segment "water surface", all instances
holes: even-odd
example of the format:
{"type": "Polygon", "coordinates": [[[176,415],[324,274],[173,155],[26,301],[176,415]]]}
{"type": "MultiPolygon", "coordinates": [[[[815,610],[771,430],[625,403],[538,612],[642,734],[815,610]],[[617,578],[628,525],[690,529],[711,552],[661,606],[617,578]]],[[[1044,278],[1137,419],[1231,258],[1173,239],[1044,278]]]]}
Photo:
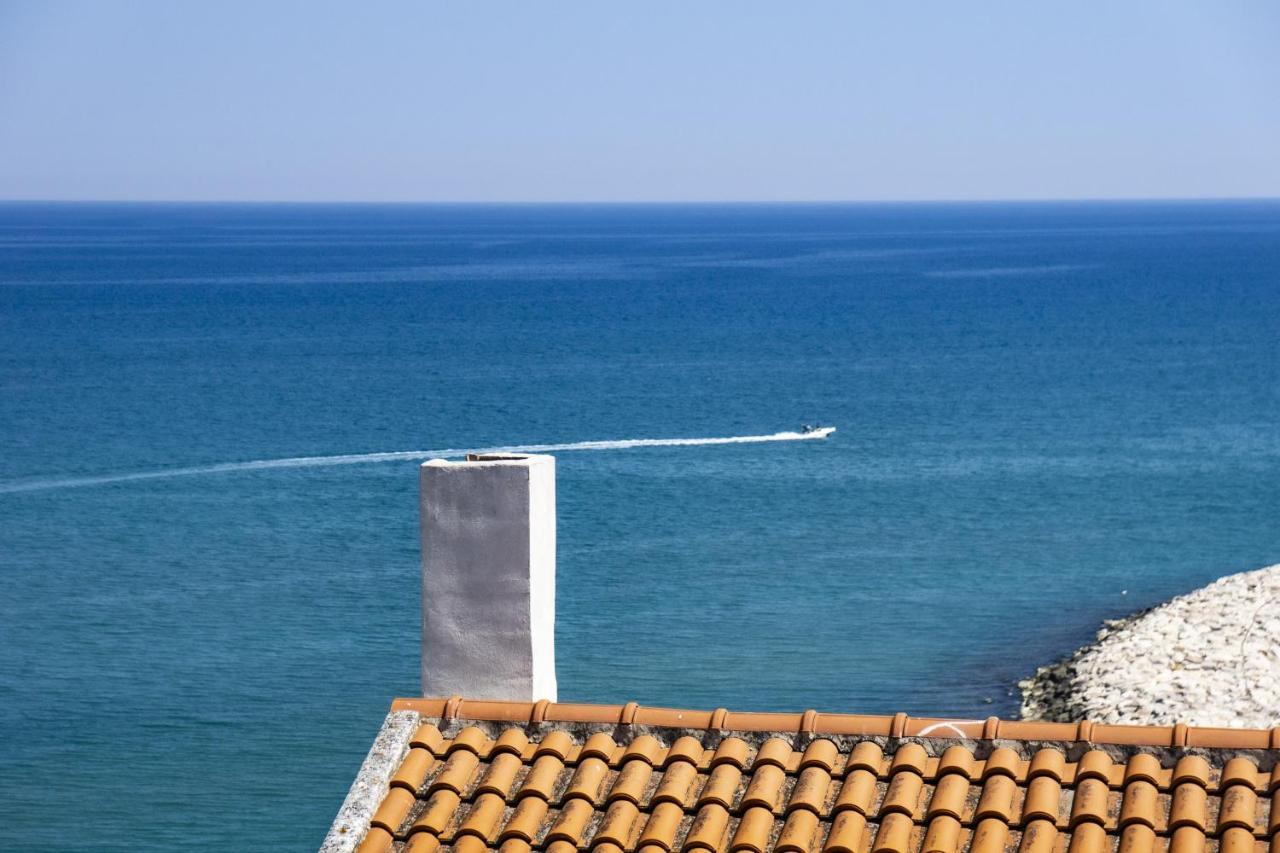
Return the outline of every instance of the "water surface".
{"type": "MultiPolygon", "coordinates": [[[[751,709],[1015,715],[1015,681],[1086,640],[1101,620],[1149,605],[1225,574],[1280,561],[1280,203],[779,206],[0,206],[0,487],[291,457],[593,440],[766,434],[816,420],[840,427],[830,441],[561,453],[558,673],[563,699],[751,709]]],[[[417,690],[418,590],[415,463],[402,460],[328,467],[265,468],[0,493],[0,848],[19,850],[309,850],[319,843],[392,697],[417,690]]]]}

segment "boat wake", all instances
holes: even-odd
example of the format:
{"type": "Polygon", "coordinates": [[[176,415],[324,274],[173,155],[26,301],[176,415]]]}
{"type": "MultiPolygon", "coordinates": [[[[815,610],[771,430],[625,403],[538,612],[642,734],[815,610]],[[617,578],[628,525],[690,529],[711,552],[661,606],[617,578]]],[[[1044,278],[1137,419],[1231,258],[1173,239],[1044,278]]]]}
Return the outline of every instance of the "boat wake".
{"type": "Polygon", "coordinates": [[[835,427],[824,427],[805,432],[789,431],[766,435],[696,438],[598,440],[556,444],[515,445],[474,449],[413,450],[356,454],[281,458],[89,476],[32,479],[0,483],[0,494],[95,486],[146,480],[277,469],[323,467],[408,461],[464,456],[468,453],[536,453],[619,450],[652,447],[675,447],[813,440],[825,438],[835,431],[835,427]]]}

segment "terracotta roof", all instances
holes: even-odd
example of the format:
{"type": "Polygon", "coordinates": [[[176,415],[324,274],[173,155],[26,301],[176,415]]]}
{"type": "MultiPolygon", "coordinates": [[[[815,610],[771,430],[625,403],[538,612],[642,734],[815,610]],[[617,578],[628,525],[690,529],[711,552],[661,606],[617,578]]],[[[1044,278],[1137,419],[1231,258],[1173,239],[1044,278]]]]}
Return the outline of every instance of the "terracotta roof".
{"type": "Polygon", "coordinates": [[[365,853],[501,850],[505,853],[574,853],[1004,853],[1280,853],[1280,729],[1250,730],[931,719],[823,714],[766,714],[592,705],[471,701],[455,699],[397,699],[392,710],[418,713],[420,724],[359,849],[365,853]]]}

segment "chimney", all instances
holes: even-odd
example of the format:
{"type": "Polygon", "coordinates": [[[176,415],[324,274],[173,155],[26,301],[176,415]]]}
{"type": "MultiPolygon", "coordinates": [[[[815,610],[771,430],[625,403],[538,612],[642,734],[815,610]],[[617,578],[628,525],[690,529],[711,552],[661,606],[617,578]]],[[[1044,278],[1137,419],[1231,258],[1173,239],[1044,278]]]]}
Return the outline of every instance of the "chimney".
{"type": "Polygon", "coordinates": [[[471,454],[464,461],[430,460],[420,468],[422,559],[422,687],[424,696],[443,697],[457,694],[476,699],[529,700],[557,699],[554,647],[556,531],[554,458],[546,455],[506,454],[471,454]]]}

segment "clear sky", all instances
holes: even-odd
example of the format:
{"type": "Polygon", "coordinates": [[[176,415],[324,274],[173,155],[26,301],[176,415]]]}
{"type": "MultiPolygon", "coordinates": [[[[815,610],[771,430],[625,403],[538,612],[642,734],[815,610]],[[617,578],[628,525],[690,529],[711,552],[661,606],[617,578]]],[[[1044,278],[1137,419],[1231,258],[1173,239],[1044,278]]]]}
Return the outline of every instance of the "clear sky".
{"type": "Polygon", "coordinates": [[[0,0],[0,199],[449,200],[806,200],[1280,196],[1280,2],[1134,0],[1123,2],[709,2],[536,2],[86,2],[0,0]]]}

